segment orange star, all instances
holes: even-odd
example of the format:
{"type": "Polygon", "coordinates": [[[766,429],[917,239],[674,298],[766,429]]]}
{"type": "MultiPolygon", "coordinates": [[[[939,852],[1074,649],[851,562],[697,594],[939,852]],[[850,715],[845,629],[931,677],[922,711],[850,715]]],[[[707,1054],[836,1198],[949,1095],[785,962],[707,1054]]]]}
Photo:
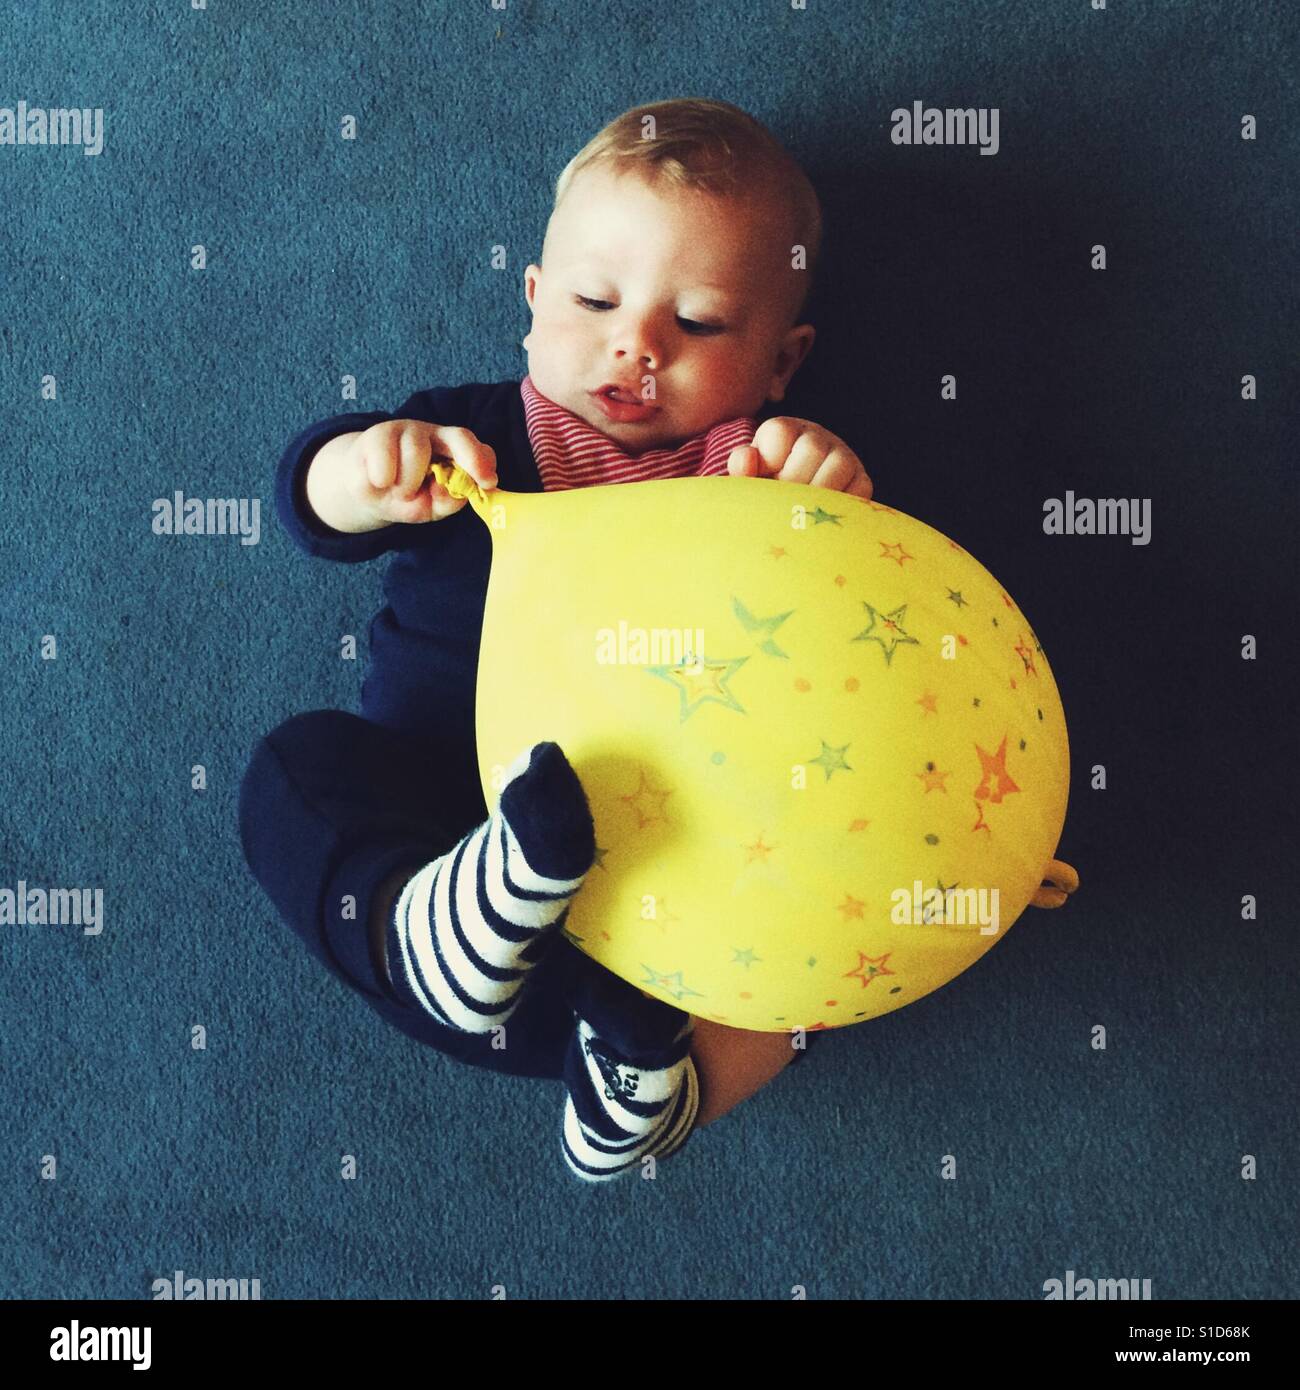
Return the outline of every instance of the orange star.
{"type": "Polygon", "coordinates": [[[897,973],[886,968],[885,963],[892,952],[886,954],[876,958],[868,958],[859,950],[859,963],[852,971],[846,973],[844,978],[859,978],[862,982],[864,988],[868,987],[872,980],[879,976],[893,975],[897,973]]]}
{"type": "Polygon", "coordinates": [[[1005,764],[1007,737],[1004,733],[997,755],[990,755],[976,743],[976,750],[982,764],[983,774],[974,794],[978,801],[987,799],[993,804],[1000,804],[1005,794],[1021,791],[1008,774],[1005,764]],[[989,782],[991,778],[996,780],[996,790],[990,789],[989,782]]]}
{"type": "Polygon", "coordinates": [[[937,710],[936,706],[937,694],[930,692],[926,692],[922,697],[915,702],[923,706],[926,712],[937,714],[937,710]]]}
{"type": "Polygon", "coordinates": [[[638,830],[657,821],[666,821],[663,804],[667,797],[672,794],[671,790],[655,790],[647,785],[644,770],[639,770],[640,784],[636,792],[618,798],[628,804],[638,817],[638,830]],[[651,814],[646,813],[647,809],[652,810],[651,814]]]}
{"type": "Polygon", "coordinates": [[[761,859],[766,862],[768,854],[777,846],[768,846],[763,843],[761,832],[756,842],[752,845],[745,846],[746,852],[746,864],[756,859],[761,859]]]}
{"type": "Polygon", "coordinates": [[[938,789],[946,792],[946,788],[943,784],[943,779],[952,774],[950,771],[941,772],[933,768],[930,764],[925,771],[916,774],[925,784],[925,790],[928,795],[929,790],[938,789]]]}
{"type": "Polygon", "coordinates": [[[882,541],[878,542],[882,547],[882,555],[878,558],[887,558],[897,560],[901,569],[904,565],[904,560],[908,558],[916,558],[905,551],[901,542],[887,543],[882,541]]]}
{"type": "Polygon", "coordinates": [[[862,919],[863,915],[864,902],[856,899],[846,893],[845,902],[835,909],[839,911],[844,915],[844,921],[854,918],[862,919]]]}
{"type": "Polygon", "coordinates": [[[787,553],[786,549],[778,546],[769,546],[769,552],[774,558],[778,559],[784,557],[787,553]]]}

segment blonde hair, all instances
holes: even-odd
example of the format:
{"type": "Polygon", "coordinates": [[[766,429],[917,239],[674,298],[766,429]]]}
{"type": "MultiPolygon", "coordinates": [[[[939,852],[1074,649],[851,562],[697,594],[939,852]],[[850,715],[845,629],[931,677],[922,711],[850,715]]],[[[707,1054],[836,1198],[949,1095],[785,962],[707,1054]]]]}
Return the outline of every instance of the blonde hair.
{"type": "Polygon", "coordinates": [[[761,123],[731,103],[697,98],[678,98],[636,106],[607,124],[568,162],[555,183],[554,212],[581,170],[600,163],[635,172],[653,186],[663,180],[677,186],[730,196],[771,187],[785,201],[790,215],[791,245],[803,245],[806,256],[805,285],[794,316],[797,323],[811,292],[822,241],[822,211],[815,189],[799,164],[761,123]]]}

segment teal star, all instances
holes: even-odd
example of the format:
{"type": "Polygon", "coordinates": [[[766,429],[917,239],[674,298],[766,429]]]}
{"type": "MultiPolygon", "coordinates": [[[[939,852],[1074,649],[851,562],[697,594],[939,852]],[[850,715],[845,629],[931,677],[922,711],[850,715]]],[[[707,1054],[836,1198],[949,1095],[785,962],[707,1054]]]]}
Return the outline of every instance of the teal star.
{"type": "Polygon", "coordinates": [[[819,506],[815,511],[811,513],[815,524],[818,525],[831,522],[839,526],[842,514],[833,514],[825,511],[819,506]]]}
{"type": "Polygon", "coordinates": [[[878,642],[883,648],[887,665],[891,664],[894,651],[901,644],[919,645],[919,640],[908,635],[901,625],[906,613],[907,605],[903,605],[889,613],[883,614],[864,601],[863,605],[871,616],[871,623],[866,629],[851,640],[856,641],[868,640],[878,642]],[[884,631],[880,633],[875,632],[879,623],[884,631]]]}
{"type": "Polygon", "coordinates": [[[739,621],[747,632],[763,632],[766,638],[760,646],[759,650],[773,656],[788,659],[788,654],[781,650],[773,639],[774,632],[795,610],[790,610],[784,613],[765,618],[759,618],[750,613],[738,598],[733,595],[733,609],[739,621]]]}
{"type": "Polygon", "coordinates": [[[697,663],[695,658],[685,659],[676,666],[652,666],[644,668],[649,674],[675,685],[680,695],[680,723],[684,721],[704,703],[711,701],[742,713],[747,712],[727,687],[727,682],[749,658],[725,659],[717,661],[708,661],[701,655],[697,663]]]}
{"type": "Polygon", "coordinates": [[[845,745],[839,748],[833,748],[822,739],[822,752],[817,758],[809,761],[814,765],[822,765],[826,779],[828,783],[834,771],[841,770],[853,770],[844,759],[843,755],[850,745],[845,745]]]}
{"type": "Polygon", "coordinates": [[[640,983],[644,986],[654,986],[664,990],[678,1000],[690,995],[696,998],[705,998],[706,996],[685,986],[680,970],[670,975],[661,975],[643,962],[641,967],[647,971],[647,978],[640,983]]]}
{"type": "Polygon", "coordinates": [[[958,607],[967,606],[967,602],[959,591],[948,589],[948,597],[957,604],[958,607]]]}
{"type": "Polygon", "coordinates": [[[747,968],[752,964],[761,960],[761,958],[757,957],[752,948],[746,948],[740,950],[733,948],[734,956],[733,963],[737,963],[744,964],[747,968]]]}

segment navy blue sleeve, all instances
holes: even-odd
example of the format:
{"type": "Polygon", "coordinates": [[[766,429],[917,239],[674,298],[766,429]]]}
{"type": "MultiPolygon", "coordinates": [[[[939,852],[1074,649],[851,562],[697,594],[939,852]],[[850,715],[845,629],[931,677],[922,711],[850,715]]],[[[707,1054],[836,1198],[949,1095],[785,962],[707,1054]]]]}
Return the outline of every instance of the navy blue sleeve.
{"type": "Polygon", "coordinates": [[[376,412],[346,414],[328,418],[304,429],[290,442],[280,460],[275,483],[275,507],[282,526],[295,544],[313,556],[352,563],[373,559],[388,552],[437,543],[440,528],[446,527],[455,517],[424,523],[396,523],[373,531],[353,534],[338,532],[324,524],[312,511],[306,496],[306,475],[313,456],[327,441],[339,435],[362,431],[385,420],[416,419],[444,425],[465,425],[472,387],[433,388],[413,394],[393,415],[376,412]]]}

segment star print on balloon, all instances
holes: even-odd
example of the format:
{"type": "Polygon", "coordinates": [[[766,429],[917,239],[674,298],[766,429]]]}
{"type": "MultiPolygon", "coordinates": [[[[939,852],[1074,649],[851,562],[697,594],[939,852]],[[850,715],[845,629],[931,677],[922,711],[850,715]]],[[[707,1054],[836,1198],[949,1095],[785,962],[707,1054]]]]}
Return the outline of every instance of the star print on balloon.
{"type": "Polygon", "coordinates": [[[844,756],[848,748],[847,744],[840,748],[832,748],[823,739],[822,744],[822,750],[818,757],[809,760],[812,765],[820,766],[823,770],[828,783],[833,773],[837,771],[852,771],[844,756]]]}
{"type": "Polygon", "coordinates": [[[918,639],[905,631],[903,624],[908,606],[904,604],[890,612],[882,613],[864,600],[863,605],[872,619],[867,628],[854,637],[852,641],[870,641],[879,643],[884,650],[886,664],[891,663],[894,652],[899,645],[919,645],[918,639]]]}
{"type": "Polygon", "coordinates": [[[977,799],[986,799],[995,804],[1000,804],[1006,794],[1020,790],[1007,773],[1006,766],[1006,737],[1004,736],[996,754],[991,755],[977,745],[977,750],[984,773],[974,793],[977,799]]]}
{"type": "Polygon", "coordinates": [[[641,968],[646,972],[644,977],[638,981],[639,985],[661,995],[667,994],[675,1004],[682,1008],[682,1001],[689,997],[704,998],[698,992],[691,989],[684,983],[681,970],[669,974],[657,971],[644,963],[641,968]]]}
{"type": "Polygon", "coordinates": [[[671,791],[667,789],[655,789],[648,785],[644,768],[639,772],[640,784],[634,792],[622,796],[618,799],[630,808],[636,816],[637,828],[641,829],[653,823],[666,820],[664,805],[671,791]]]}
{"type": "Polygon", "coordinates": [[[680,718],[682,723],[706,701],[713,701],[744,714],[744,708],[727,687],[727,683],[734,674],[749,658],[743,657],[727,661],[710,661],[701,657],[687,657],[675,666],[653,666],[646,668],[649,674],[676,686],[680,697],[680,718]]]}
{"type": "Polygon", "coordinates": [[[778,646],[772,634],[792,615],[793,609],[765,618],[758,618],[751,614],[739,598],[733,598],[733,609],[745,631],[752,633],[756,632],[765,634],[765,639],[759,648],[760,651],[772,656],[788,659],[787,653],[778,646]]]}

